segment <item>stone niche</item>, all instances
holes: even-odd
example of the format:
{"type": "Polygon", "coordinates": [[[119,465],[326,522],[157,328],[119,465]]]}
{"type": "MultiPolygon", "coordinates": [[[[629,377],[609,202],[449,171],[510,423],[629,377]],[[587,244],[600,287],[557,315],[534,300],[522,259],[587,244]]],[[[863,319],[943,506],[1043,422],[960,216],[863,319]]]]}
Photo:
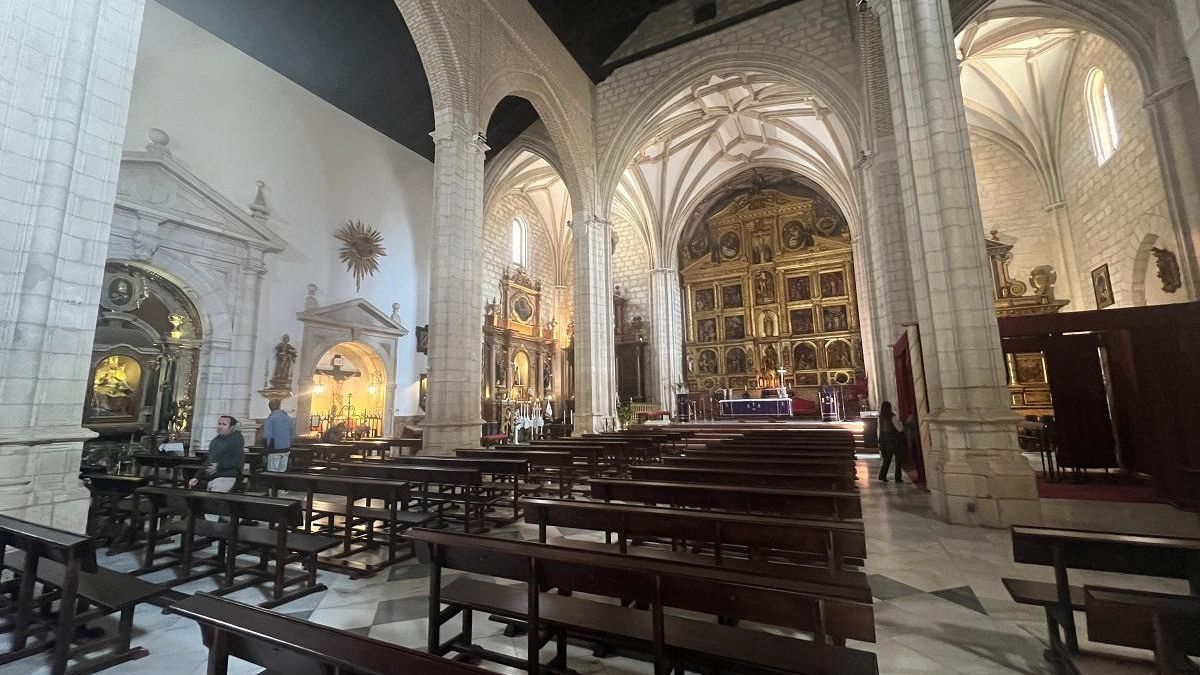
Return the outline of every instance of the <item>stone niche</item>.
{"type": "Polygon", "coordinates": [[[408,330],[395,319],[362,297],[331,305],[312,307],[296,315],[303,325],[297,365],[298,380],[297,401],[297,431],[303,433],[310,417],[325,412],[313,410],[313,390],[318,384],[318,369],[324,356],[336,347],[343,348],[359,362],[369,361],[382,367],[383,380],[379,385],[382,401],[381,435],[390,436],[393,430],[396,377],[396,363],[399,339],[408,334],[408,330]]]}

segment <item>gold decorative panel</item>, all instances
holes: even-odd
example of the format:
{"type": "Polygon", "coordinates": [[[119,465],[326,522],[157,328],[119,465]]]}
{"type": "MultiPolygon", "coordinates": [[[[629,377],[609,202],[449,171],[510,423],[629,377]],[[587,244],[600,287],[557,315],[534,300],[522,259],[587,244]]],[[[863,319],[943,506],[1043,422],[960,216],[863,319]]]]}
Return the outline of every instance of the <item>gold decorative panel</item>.
{"type": "Polygon", "coordinates": [[[773,385],[779,368],[787,369],[786,382],[805,397],[821,384],[851,384],[863,374],[861,347],[848,226],[839,211],[819,193],[797,186],[785,189],[749,189],[731,197],[682,244],[683,279],[688,317],[686,343],[689,388],[693,391],[773,385]]]}

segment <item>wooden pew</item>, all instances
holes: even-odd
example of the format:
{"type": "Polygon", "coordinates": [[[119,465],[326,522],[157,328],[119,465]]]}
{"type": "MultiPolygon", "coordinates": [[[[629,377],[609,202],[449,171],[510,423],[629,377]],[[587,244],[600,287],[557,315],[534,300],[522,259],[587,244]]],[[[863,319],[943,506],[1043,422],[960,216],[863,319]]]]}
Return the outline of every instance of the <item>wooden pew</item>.
{"type": "Polygon", "coordinates": [[[455,449],[455,457],[473,459],[520,459],[530,462],[530,476],[536,480],[545,479],[555,483],[558,487],[559,496],[566,496],[575,482],[575,473],[573,456],[569,452],[555,451],[481,449],[476,448],[455,449]]]}
{"type": "MultiPolygon", "coordinates": [[[[712,550],[711,564],[737,563],[737,554],[761,561],[770,555],[780,555],[837,570],[861,566],[867,554],[862,522],[813,519],[800,519],[711,511],[676,509],[586,501],[534,498],[526,500],[526,523],[539,525],[539,540],[545,543],[547,525],[604,531],[610,544],[615,533],[617,550],[623,553],[643,551],[649,553],[648,547],[630,547],[634,539],[661,538],[684,541],[684,545],[702,543],[705,550],[712,550]]],[[[569,546],[581,543],[570,540],[556,540],[556,544],[569,546]]]]}
{"type": "Polygon", "coordinates": [[[635,465],[630,467],[630,475],[633,480],[648,481],[682,482],[806,489],[855,490],[855,476],[844,473],[811,471],[791,473],[775,471],[758,471],[735,469],[705,469],[671,466],[635,465]]]}
{"type": "Polygon", "coordinates": [[[478,469],[423,466],[374,462],[341,462],[330,465],[335,471],[347,475],[378,478],[395,481],[404,481],[415,484],[409,495],[421,504],[421,510],[430,511],[430,505],[435,506],[438,518],[445,518],[447,508],[461,507],[464,533],[470,531],[474,521],[476,531],[483,532],[487,530],[484,519],[485,509],[495,500],[486,498],[482,495],[482,474],[478,469]]]}
{"type": "Polygon", "coordinates": [[[486,481],[480,486],[483,493],[490,497],[498,497],[493,502],[494,507],[509,508],[512,512],[511,518],[493,518],[498,523],[512,523],[521,517],[520,500],[523,495],[536,493],[544,489],[544,484],[529,482],[530,470],[530,461],[522,458],[501,459],[412,455],[389,459],[386,463],[455,468],[469,468],[478,470],[484,475],[490,477],[490,481],[486,481]]]}
{"type": "Polygon", "coordinates": [[[1070,586],[1068,569],[1076,569],[1111,572],[1188,580],[1191,594],[1200,596],[1200,539],[1167,537],[1028,526],[1012,526],[1013,562],[1054,567],[1056,581],[1052,583],[1006,578],[1001,580],[1015,602],[1044,607],[1052,653],[1078,652],[1078,640],[1075,625],[1074,611],[1082,611],[1084,607],[1083,588],[1070,586]]]}
{"type": "Polygon", "coordinates": [[[226,674],[230,656],[269,669],[265,672],[295,675],[480,675],[489,672],[477,667],[441,658],[422,652],[205,594],[197,594],[169,607],[167,611],[195,621],[199,624],[204,645],[209,649],[208,674],[226,674]]]}
{"type": "Polygon", "coordinates": [[[531,451],[566,452],[571,453],[577,474],[592,477],[598,477],[613,473],[620,473],[622,467],[629,463],[630,454],[623,445],[586,444],[558,441],[549,441],[522,445],[511,445],[501,444],[493,447],[494,451],[515,451],[520,452],[531,451]]]}
{"type": "Polygon", "coordinates": [[[273,494],[279,490],[295,491],[305,493],[304,531],[311,531],[317,520],[328,520],[325,532],[340,532],[335,526],[334,517],[339,516],[344,520],[340,530],[342,550],[334,556],[318,556],[318,564],[327,569],[349,573],[353,579],[370,576],[412,555],[398,557],[397,551],[401,543],[402,532],[410,527],[424,524],[436,518],[432,513],[407,511],[406,506],[410,498],[408,482],[338,475],[291,472],[265,472],[260,476],[263,483],[273,494]],[[377,563],[368,563],[346,560],[348,556],[376,548],[374,522],[381,522],[386,533],[387,558],[377,563]],[[344,497],[344,501],[337,504],[314,500],[317,493],[344,497]],[[371,500],[379,500],[381,505],[373,505],[371,500]],[[357,529],[360,524],[365,528],[361,532],[357,529]]]}
{"type": "Polygon", "coordinates": [[[0,515],[0,569],[7,568],[14,573],[15,596],[11,601],[4,597],[0,603],[12,630],[9,652],[0,655],[0,665],[51,649],[50,674],[89,673],[148,655],[144,648],[131,646],[133,617],[136,606],[163,592],[165,587],[101,567],[96,562],[94,541],[88,537],[6,516],[0,515]],[[102,640],[90,641],[73,649],[77,628],[113,613],[120,613],[116,635],[102,640]],[[34,610],[56,601],[58,605],[57,619],[45,619],[34,610]],[[108,650],[102,657],[87,659],[79,657],[102,650],[108,650]],[[42,584],[42,593],[34,594],[37,583],[42,584]],[[74,668],[68,669],[72,657],[78,661],[74,668]],[[9,546],[17,550],[5,552],[9,546]]]}
{"type": "Polygon", "coordinates": [[[304,522],[300,501],[258,496],[152,487],[140,488],[139,493],[157,501],[172,498],[180,499],[187,505],[187,515],[182,530],[180,565],[183,577],[171,583],[176,584],[195,578],[191,569],[196,562],[197,535],[220,542],[223,556],[219,594],[225,594],[270,581],[272,598],[260,605],[269,609],[327,588],[317,581],[317,554],[339,545],[340,540],[329,536],[293,531],[304,522]],[[257,551],[261,556],[258,564],[238,567],[237,556],[248,551],[257,551]],[[288,577],[286,567],[290,562],[301,562],[304,573],[288,577]],[[241,526],[240,522],[247,519],[266,523],[268,527],[241,526]],[[211,521],[204,518],[208,514],[224,517],[226,522],[211,521]],[[290,591],[286,589],[299,584],[300,588],[290,591]],[[249,577],[243,581],[236,581],[240,577],[249,577]]]}
{"type": "Polygon", "coordinates": [[[653,654],[655,675],[666,675],[674,667],[728,668],[750,673],[877,673],[874,655],[831,644],[846,639],[875,640],[870,591],[771,578],[726,569],[502,539],[470,536],[418,528],[411,533],[421,560],[430,565],[430,581],[428,650],[441,655],[453,651],[489,659],[536,675],[544,669],[537,652],[553,636],[558,649],[549,669],[559,670],[566,666],[565,646],[569,635],[627,645],[653,654]],[[527,654],[524,660],[472,645],[472,611],[481,611],[528,622],[527,654]],[[787,627],[813,634],[812,642],[667,614],[666,607],[787,627]],[[525,589],[461,577],[443,588],[441,581],[443,567],[525,582],[525,589]],[[575,597],[539,593],[539,588],[599,595],[648,605],[650,612],[575,597]],[[442,643],[440,626],[461,612],[463,631],[442,643]]]}
{"type": "Polygon", "coordinates": [[[87,518],[86,533],[96,539],[97,544],[105,543],[111,553],[126,551],[138,545],[143,530],[145,517],[140,508],[140,500],[136,494],[136,490],[149,484],[151,478],[144,476],[126,476],[91,472],[80,476],[89,491],[90,503],[87,518]]]}
{"type": "Polygon", "coordinates": [[[802,457],[773,458],[765,457],[686,456],[664,455],[661,460],[661,465],[666,466],[717,469],[742,469],[752,471],[780,471],[796,473],[806,471],[832,473],[839,472],[852,476],[856,475],[856,467],[854,461],[844,458],[833,459],[802,457]]]}
{"type": "Polygon", "coordinates": [[[848,461],[854,459],[854,454],[850,451],[838,449],[824,449],[820,448],[796,450],[776,447],[768,448],[725,446],[711,446],[699,448],[688,448],[682,452],[683,456],[692,457],[725,457],[729,458],[756,457],[778,459],[809,458],[832,460],[844,460],[848,461]]]}
{"type": "Polygon", "coordinates": [[[167,453],[146,452],[132,454],[135,474],[141,475],[144,469],[151,469],[150,478],[152,485],[176,485],[184,482],[180,472],[181,468],[188,466],[197,469],[202,465],[202,461],[197,457],[167,453]],[[162,475],[163,470],[169,471],[169,476],[165,480],[162,475]]]}
{"type": "Polygon", "coordinates": [[[675,507],[696,507],[730,511],[766,513],[794,517],[814,516],[841,519],[862,519],[862,507],[857,492],[845,491],[795,490],[780,488],[763,488],[751,486],[722,485],[613,479],[594,479],[589,482],[592,498],[604,501],[621,501],[648,504],[664,504],[675,507]]]}
{"type": "Polygon", "coordinates": [[[1089,641],[1153,651],[1153,669],[1149,663],[1134,659],[1114,658],[1104,654],[1080,653],[1067,655],[1073,670],[1081,675],[1114,675],[1155,672],[1165,675],[1200,672],[1194,664],[1188,664],[1188,656],[1200,656],[1200,598],[1178,595],[1092,586],[1084,586],[1084,601],[1089,641]]]}

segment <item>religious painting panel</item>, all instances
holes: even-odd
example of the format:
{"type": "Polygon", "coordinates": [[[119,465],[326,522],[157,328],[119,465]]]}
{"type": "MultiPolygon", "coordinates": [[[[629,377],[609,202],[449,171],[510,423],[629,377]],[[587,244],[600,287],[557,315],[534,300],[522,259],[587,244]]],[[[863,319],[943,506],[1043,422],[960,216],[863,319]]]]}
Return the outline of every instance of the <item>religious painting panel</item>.
{"type": "Polygon", "coordinates": [[[826,363],[829,368],[853,368],[852,352],[850,346],[847,342],[840,340],[835,340],[827,344],[826,349],[826,363]]]}
{"type": "Polygon", "coordinates": [[[760,269],[754,275],[754,292],[755,304],[759,305],[764,304],[770,304],[776,302],[775,283],[775,278],[773,274],[765,270],[760,269]]]}
{"type": "Polygon", "coordinates": [[[726,309],[740,308],[744,306],[743,295],[743,287],[739,284],[737,285],[728,285],[722,287],[722,306],[726,309]]]}
{"type": "Polygon", "coordinates": [[[696,338],[698,342],[717,342],[717,320],[713,318],[696,320],[696,338]]]}
{"type": "Polygon", "coordinates": [[[1104,264],[1091,271],[1091,275],[1096,303],[1098,310],[1115,304],[1115,298],[1112,287],[1108,264],[1104,264]]]}
{"type": "Polygon", "coordinates": [[[532,321],[534,313],[534,307],[532,302],[527,295],[518,295],[514,300],[511,308],[512,314],[519,322],[527,324],[532,321]]]}
{"type": "Polygon", "coordinates": [[[716,310],[715,290],[712,288],[701,288],[694,291],[694,301],[693,306],[695,312],[706,312],[716,310]]]}
{"type": "Polygon", "coordinates": [[[744,316],[734,316],[726,317],[724,321],[724,327],[725,331],[724,338],[727,340],[738,340],[746,338],[745,329],[745,321],[744,316]]]}
{"type": "Polygon", "coordinates": [[[734,347],[726,352],[725,361],[725,372],[728,374],[744,374],[749,372],[750,368],[746,352],[741,348],[734,347]]]}
{"type": "Polygon", "coordinates": [[[1048,382],[1046,372],[1044,354],[1040,353],[1031,353],[1014,355],[1016,384],[1024,385],[1033,384],[1044,384],[1048,382]]]}
{"type": "Polygon", "coordinates": [[[721,260],[726,261],[738,258],[741,252],[742,245],[740,235],[735,231],[730,230],[720,236],[718,243],[718,253],[721,260]]]}
{"type": "Polygon", "coordinates": [[[706,232],[701,229],[691,240],[688,244],[688,255],[691,260],[696,260],[707,256],[710,252],[710,244],[706,232]]]}
{"type": "Polygon", "coordinates": [[[814,386],[819,384],[820,382],[818,373],[812,372],[814,373],[797,373],[794,377],[795,386],[814,386]]]}
{"type": "Polygon", "coordinates": [[[715,375],[718,371],[718,360],[717,353],[713,350],[702,350],[699,354],[697,367],[698,371],[702,375],[715,375]]]}
{"type": "Polygon", "coordinates": [[[803,370],[816,370],[818,366],[816,347],[811,343],[803,342],[795,345],[793,349],[793,368],[798,371],[803,370]]]}
{"type": "Polygon", "coordinates": [[[840,271],[820,273],[820,280],[821,296],[825,298],[846,296],[846,285],[844,272],[840,271]]]}
{"type": "Polygon", "coordinates": [[[792,302],[809,300],[812,297],[811,278],[808,274],[803,276],[796,276],[787,278],[787,301],[792,302]]]}
{"type": "Polygon", "coordinates": [[[789,311],[790,328],[792,334],[799,335],[813,334],[815,330],[814,318],[812,308],[804,308],[789,311]]]}
{"type": "Polygon", "coordinates": [[[849,318],[848,307],[844,305],[828,306],[822,308],[822,326],[824,331],[829,332],[837,332],[849,330],[849,318]]]}
{"type": "Polygon", "coordinates": [[[782,235],[782,240],[784,248],[789,251],[796,251],[811,248],[814,244],[814,240],[811,226],[808,225],[798,220],[792,220],[785,223],[781,231],[782,235]]]}

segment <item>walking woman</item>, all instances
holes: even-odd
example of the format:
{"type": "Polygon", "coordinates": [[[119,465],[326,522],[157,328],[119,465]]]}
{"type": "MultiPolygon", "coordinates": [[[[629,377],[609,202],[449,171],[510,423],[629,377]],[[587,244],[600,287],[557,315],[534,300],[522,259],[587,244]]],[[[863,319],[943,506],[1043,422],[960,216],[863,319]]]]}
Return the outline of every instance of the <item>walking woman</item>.
{"type": "Polygon", "coordinates": [[[893,410],[892,403],[885,401],[880,405],[879,418],[879,445],[881,453],[881,465],[878,480],[884,483],[888,482],[887,475],[888,470],[894,458],[895,462],[895,483],[901,483],[901,466],[905,443],[903,427],[899,422],[893,410]]]}

